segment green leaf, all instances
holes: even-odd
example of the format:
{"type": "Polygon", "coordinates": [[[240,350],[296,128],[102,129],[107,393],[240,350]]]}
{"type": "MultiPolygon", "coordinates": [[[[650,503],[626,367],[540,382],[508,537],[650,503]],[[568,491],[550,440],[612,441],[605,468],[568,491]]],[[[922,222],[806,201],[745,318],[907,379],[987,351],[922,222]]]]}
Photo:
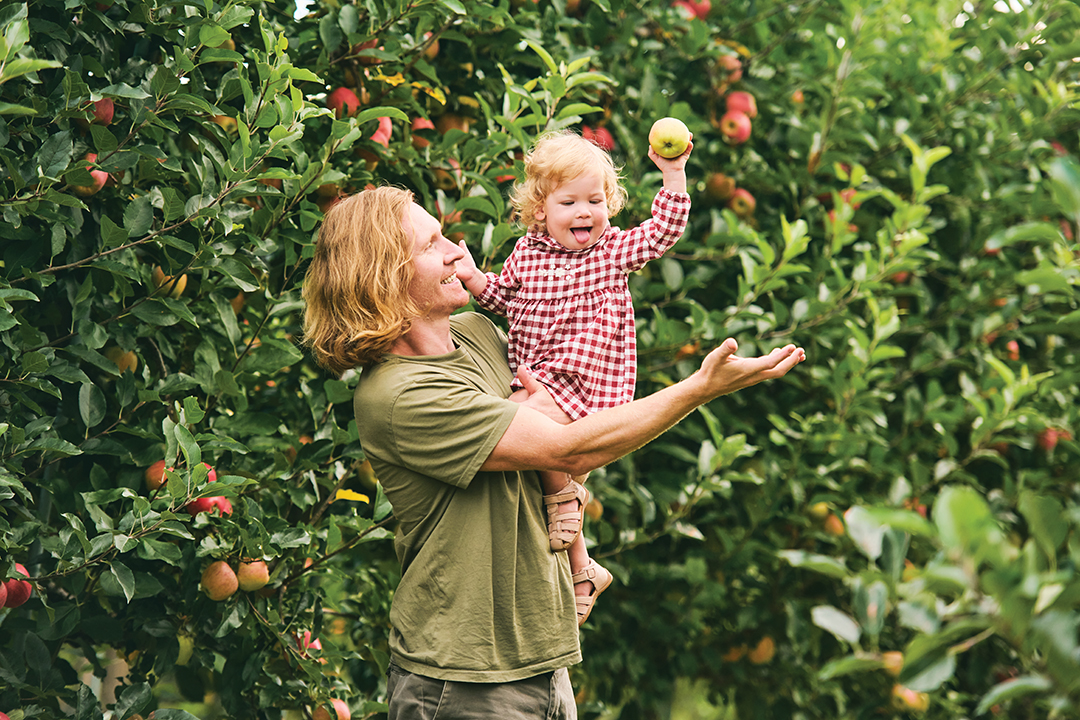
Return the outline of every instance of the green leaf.
{"type": "Polygon", "coordinates": [[[202,460],[201,450],[189,430],[183,425],[176,425],[173,430],[181,451],[185,458],[186,463],[189,469],[195,468],[194,472],[199,470],[195,467],[201,464],[202,460]]]}
{"type": "Polygon", "coordinates": [[[152,96],[144,91],[130,86],[125,83],[121,83],[108,86],[100,91],[101,95],[106,96],[140,100],[150,99],[152,96]]]}
{"type": "Polygon", "coordinates": [[[200,720],[200,718],[185,710],[173,708],[159,708],[154,711],[154,720],[200,720]]]}
{"type": "Polygon", "coordinates": [[[205,416],[205,411],[200,407],[197,399],[191,396],[183,398],[184,418],[187,423],[197,424],[201,422],[205,416]]]}
{"type": "Polygon", "coordinates": [[[826,605],[818,605],[811,610],[812,621],[817,626],[831,633],[839,639],[850,644],[857,644],[861,633],[859,626],[850,616],[834,607],[826,605]]]}
{"type": "Polygon", "coordinates": [[[242,369],[246,372],[252,372],[275,373],[298,362],[303,358],[303,354],[293,344],[274,338],[267,338],[259,346],[252,348],[242,364],[242,369]]]}
{"type": "Polygon", "coordinates": [[[18,58],[2,66],[3,74],[0,81],[6,81],[27,74],[39,71],[45,69],[61,67],[61,63],[56,61],[25,58],[18,58]]]}
{"type": "Polygon", "coordinates": [[[976,715],[983,714],[995,705],[1018,698],[1037,693],[1047,693],[1054,687],[1049,679],[1040,675],[1026,675],[1007,680],[992,687],[980,701],[975,711],[976,715]]]}
{"type": "Polygon", "coordinates": [[[558,73],[558,67],[550,53],[546,50],[536,41],[526,38],[524,41],[528,47],[537,53],[547,68],[549,73],[554,74],[558,73]]]}
{"type": "Polygon", "coordinates": [[[327,397],[327,401],[333,404],[344,403],[351,403],[353,399],[353,392],[344,381],[336,380],[328,380],[324,382],[324,391],[327,397]]]}
{"type": "Polygon", "coordinates": [[[359,113],[356,118],[358,124],[363,124],[384,117],[408,122],[409,118],[401,109],[390,106],[377,106],[379,107],[369,108],[364,110],[359,113]]]}
{"type": "Polygon", "coordinates": [[[102,215],[100,225],[100,232],[103,245],[107,248],[114,248],[119,246],[126,242],[129,236],[125,230],[117,225],[106,215],[102,215]]]}
{"type": "Polygon", "coordinates": [[[880,669],[882,664],[879,660],[851,655],[828,662],[818,673],[818,679],[827,680],[840,676],[880,669]]]}
{"type": "Polygon", "coordinates": [[[1051,182],[1051,190],[1055,202],[1063,213],[1076,221],[1080,221],[1080,166],[1070,157],[1060,157],[1051,162],[1048,172],[1051,182]]]}
{"type": "Polygon", "coordinates": [[[844,522],[848,534],[856,544],[870,560],[875,561],[881,556],[883,538],[886,528],[871,515],[865,508],[855,506],[844,512],[844,522]]]}
{"type": "Polygon", "coordinates": [[[73,145],[70,130],[64,130],[49,137],[43,144],[36,156],[34,162],[44,177],[58,177],[70,164],[73,152],[73,145]]]}
{"type": "MultiPolygon", "coordinates": [[[[952,653],[946,653],[936,657],[932,662],[923,666],[916,672],[910,672],[907,662],[901,673],[901,679],[904,685],[917,692],[933,692],[951,679],[956,672],[956,655],[952,653]]],[[[916,667],[913,662],[910,667],[916,667]]]]}
{"type": "Polygon", "coordinates": [[[37,439],[26,448],[32,451],[40,450],[47,453],[55,453],[59,455],[67,456],[80,455],[83,451],[71,443],[58,438],[47,437],[37,439]]]}
{"type": "Polygon", "coordinates": [[[120,720],[126,720],[132,716],[143,711],[149,704],[152,699],[152,693],[150,685],[144,682],[130,685],[123,690],[114,708],[114,716],[120,720]]]}
{"type": "Polygon", "coordinates": [[[87,429],[93,428],[104,419],[106,411],[106,403],[104,395],[98,387],[92,383],[87,383],[80,386],[79,397],[79,408],[80,416],[87,429]]]}
{"type": "Polygon", "coordinates": [[[127,231],[127,238],[140,237],[148,233],[153,223],[153,209],[151,205],[150,196],[144,194],[136,198],[126,206],[124,213],[124,226],[127,231]]]}
{"type": "Polygon", "coordinates": [[[114,561],[108,564],[110,572],[123,592],[124,597],[130,603],[135,593],[135,580],[134,575],[128,567],[119,561],[114,561]]]}
{"type": "Polygon", "coordinates": [[[567,82],[567,90],[571,90],[580,85],[589,84],[598,84],[609,85],[613,87],[618,87],[620,83],[613,77],[604,73],[590,71],[579,73],[569,78],[567,82]]]}
{"type": "Polygon", "coordinates": [[[1005,536],[992,515],[986,502],[975,489],[964,486],[946,486],[939,495],[934,505],[933,517],[941,539],[946,548],[956,550],[973,557],[976,561],[987,560],[997,565],[1002,564],[1004,560],[1003,545],[1007,544],[1005,536]]]}
{"type": "Polygon", "coordinates": [[[163,327],[175,325],[180,320],[160,298],[150,298],[133,308],[131,312],[136,318],[144,322],[163,327]]]}
{"type": "Polygon", "coordinates": [[[881,507],[869,507],[864,509],[872,521],[916,535],[927,537],[933,537],[936,533],[934,526],[925,518],[915,511],[881,507]]]}
{"type": "Polygon", "coordinates": [[[1057,558],[1057,550],[1064,542],[1070,529],[1065,521],[1064,508],[1060,502],[1052,497],[1037,495],[1032,490],[1024,490],[1021,494],[1018,506],[1026,521],[1028,529],[1034,536],[1048,558],[1057,558]]]}
{"type": "Polygon", "coordinates": [[[806,568],[823,574],[842,579],[850,577],[851,573],[841,561],[831,557],[799,550],[783,550],[777,552],[777,556],[788,561],[793,566],[806,568]]]}

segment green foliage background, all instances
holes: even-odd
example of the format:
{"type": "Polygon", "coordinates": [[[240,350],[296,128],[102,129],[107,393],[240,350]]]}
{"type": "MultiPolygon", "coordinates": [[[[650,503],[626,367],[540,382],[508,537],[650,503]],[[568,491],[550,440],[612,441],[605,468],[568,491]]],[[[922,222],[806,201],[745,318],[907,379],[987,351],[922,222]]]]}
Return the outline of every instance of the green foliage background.
{"type": "Polygon", "coordinates": [[[666,2],[529,0],[318,3],[298,12],[291,2],[38,1],[0,3],[0,578],[24,563],[36,589],[27,605],[0,611],[0,708],[14,719],[47,718],[295,717],[332,697],[346,698],[357,718],[383,711],[388,604],[397,579],[388,510],[358,443],[350,399],[356,374],[329,378],[299,349],[302,274],[328,194],[385,182],[406,186],[495,269],[519,232],[507,223],[507,176],[521,172],[515,156],[547,127],[607,127],[631,197],[616,225],[642,220],[661,179],[644,152],[651,122],[668,114],[684,119],[696,137],[689,169],[694,208],[686,237],[664,258],[631,277],[639,324],[641,394],[692,374],[703,354],[730,335],[747,355],[797,341],[809,360],[786,378],[712,403],[657,441],[591,478],[603,514],[586,525],[594,554],[618,576],[581,635],[586,661],[571,670],[583,718],[877,718],[917,711],[892,705],[894,682],[929,695],[926,717],[1080,717],[1077,393],[1079,167],[1077,97],[1080,9],[1068,1],[718,1],[703,21],[666,2]],[[207,563],[257,557],[271,562],[271,590],[213,603],[197,587],[207,563]],[[752,92],[759,110],[749,142],[731,146],[717,130],[726,91],[752,92]],[[743,222],[705,192],[711,173],[724,172],[757,197],[757,214],[743,222]],[[352,85],[364,101],[358,117],[337,119],[325,107],[325,93],[352,85]],[[468,117],[467,130],[417,131],[431,145],[413,145],[412,118],[468,117]],[[233,514],[191,517],[183,508],[196,496],[229,497],[233,514]],[[174,469],[159,492],[145,490],[143,470],[162,458],[174,469]],[[113,180],[89,197],[88,151],[113,180]],[[112,124],[88,124],[92,102],[114,100],[112,124]],[[886,651],[905,653],[898,681],[883,669],[886,651]],[[388,147],[371,140],[381,116],[394,125],[388,147]],[[122,373],[111,358],[129,350],[139,365],[122,373]],[[741,79],[722,69],[721,54],[741,59],[741,79]],[[155,287],[154,266],[187,285],[155,287]],[[826,531],[827,513],[844,516],[844,534],[826,531]],[[300,647],[305,631],[323,642],[319,654],[300,647]]]}

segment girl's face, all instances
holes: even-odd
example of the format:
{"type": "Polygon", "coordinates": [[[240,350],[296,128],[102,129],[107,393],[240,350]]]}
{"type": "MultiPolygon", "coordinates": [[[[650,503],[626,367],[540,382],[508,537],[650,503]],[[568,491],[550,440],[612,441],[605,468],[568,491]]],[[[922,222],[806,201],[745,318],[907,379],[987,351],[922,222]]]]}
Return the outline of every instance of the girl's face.
{"type": "Polygon", "coordinates": [[[607,228],[609,221],[604,184],[601,175],[586,173],[562,184],[549,193],[543,205],[536,213],[536,218],[545,223],[548,234],[560,245],[571,250],[585,249],[596,243],[607,228]]]}

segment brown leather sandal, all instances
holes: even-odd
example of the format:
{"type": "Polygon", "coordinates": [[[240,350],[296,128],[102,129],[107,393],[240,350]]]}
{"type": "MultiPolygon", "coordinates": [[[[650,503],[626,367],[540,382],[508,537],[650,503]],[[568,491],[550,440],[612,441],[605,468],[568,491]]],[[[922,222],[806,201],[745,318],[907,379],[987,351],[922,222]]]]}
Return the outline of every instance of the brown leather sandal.
{"type": "Polygon", "coordinates": [[[586,620],[592,611],[595,601],[600,594],[609,587],[613,580],[612,574],[593,560],[590,559],[589,565],[582,570],[572,575],[572,583],[575,585],[580,582],[588,581],[592,583],[594,590],[590,595],[585,596],[575,595],[575,602],[579,628],[586,620]]]}
{"type": "Polygon", "coordinates": [[[576,540],[582,529],[584,510],[591,497],[589,491],[581,484],[571,479],[562,489],[555,493],[543,496],[548,519],[548,526],[550,549],[555,552],[564,551],[576,540]],[[559,505],[576,499],[579,503],[579,510],[559,513],[559,505]]]}

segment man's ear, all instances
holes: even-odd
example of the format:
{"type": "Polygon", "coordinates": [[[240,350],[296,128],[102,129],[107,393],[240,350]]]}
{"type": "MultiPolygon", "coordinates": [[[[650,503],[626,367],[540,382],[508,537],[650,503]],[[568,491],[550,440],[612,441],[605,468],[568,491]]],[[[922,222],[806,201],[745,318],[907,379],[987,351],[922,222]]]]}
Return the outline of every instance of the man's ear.
{"type": "Polygon", "coordinates": [[[546,214],[543,208],[537,208],[534,214],[535,219],[542,222],[545,220],[546,214]]]}

